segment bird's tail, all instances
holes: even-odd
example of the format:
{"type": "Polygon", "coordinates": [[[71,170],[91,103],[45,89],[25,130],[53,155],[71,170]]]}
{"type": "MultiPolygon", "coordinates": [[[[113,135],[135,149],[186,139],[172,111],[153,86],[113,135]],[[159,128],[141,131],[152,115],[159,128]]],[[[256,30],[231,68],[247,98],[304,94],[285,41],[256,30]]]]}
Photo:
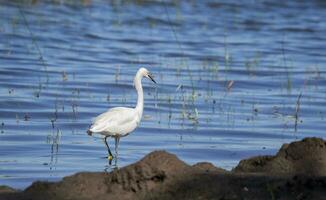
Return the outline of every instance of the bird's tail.
{"type": "Polygon", "coordinates": [[[93,132],[91,131],[92,125],[90,125],[87,131],[86,131],[89,136],[92,136],[93,132]]]}
{"type": "Polygon", "coordinates": [[[92,136],[93,132],[89,129],[86,131],[89,136],[92,136]]]}

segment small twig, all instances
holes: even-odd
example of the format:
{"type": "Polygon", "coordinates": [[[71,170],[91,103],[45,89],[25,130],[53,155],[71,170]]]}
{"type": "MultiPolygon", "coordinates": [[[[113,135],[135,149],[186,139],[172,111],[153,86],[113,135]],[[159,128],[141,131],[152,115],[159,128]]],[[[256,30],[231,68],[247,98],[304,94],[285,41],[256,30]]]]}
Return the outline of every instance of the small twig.
{"type": "Polygon", "coordinates": [[[228,81],[227,87],[227,91],[228,93],[231,89],[234,83],[234,80],[229,80],[231,81],[228,81]]]}
{"type": "Polygon", "coordinates": [[[295,124],[294,129],[295,127],[295,132],[297,132],[297,128],[299,117],[300,105],[300,101],[302,96],[302,92],[301,91],[298,97],[296,102],[295,117],[295,124]]]}
{"type": "MultiPolygon", "coordinates": [[[[30,34],[32,41],[33,45],[34,44],[39,55],[39,59],[41,62],[45,70],[47,72],[48,65],[47,64],[40,49],[35,36],[32,31],[27,20],[23,11],[21,7],[19,5],[18,9],[19,8],[20,15],[22,16],[24,23],[26,27],[30,34]]],[[[48,80],[49,78],[47,73],[46,72],[47,79],[48,80]]]]}

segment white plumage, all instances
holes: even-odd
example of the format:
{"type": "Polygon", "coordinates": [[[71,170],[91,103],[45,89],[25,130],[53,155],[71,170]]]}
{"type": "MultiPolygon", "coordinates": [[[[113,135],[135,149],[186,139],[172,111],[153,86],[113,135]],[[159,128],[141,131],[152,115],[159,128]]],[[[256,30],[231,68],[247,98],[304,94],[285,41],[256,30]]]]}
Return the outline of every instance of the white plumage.
{"type": "Polygon", "coordinates": [[[117,107],[115,108],[110,109],[106,112],[101,114],[95,118],[92,125],[90,129],[91,132],[100,133],[103,135],[110,136],[118,136],[122,137],[128,134],[134,130],[139,124],[141,119],[141,115],[136,110],[132,108],[122,107],[117,107]]]}
{"type": "Polygon", "coordinates": [[[143,90],[141,82],[142,77],[150,78],[154,83],[156,83],[153,78],[151,74],[148,70],[144,68],[140,68],[137,72],[134,79],[134,84],[137,91],[138,98],[136,108],[118,107],[112,108],[96,117],[93,121],[92,124],[87,132],[90,135],[97,133],[101,134],[105,136],[104,140],[106,145],[108,149],[109,156],[108,157],[111,162],[112,158],[112,154],[108,145],[107,140],[108,137],[115,137],[115,144],[116,158],[118,155],[118,146],[120,137],[123,137],[131,133],[140,123],[142,117],[143,109],[143,90]]]}

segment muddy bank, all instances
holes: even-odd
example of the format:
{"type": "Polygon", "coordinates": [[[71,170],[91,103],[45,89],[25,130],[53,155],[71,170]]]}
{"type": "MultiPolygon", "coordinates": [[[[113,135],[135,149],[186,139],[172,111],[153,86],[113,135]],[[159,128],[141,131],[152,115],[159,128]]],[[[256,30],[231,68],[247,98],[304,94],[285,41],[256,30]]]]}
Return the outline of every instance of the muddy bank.
{"type": "Polygon", "coordinates": [[[149,154],[136,163],[110,173],[91,173],[83,172],[67,177],[57,183],[36,182],[22,192],[18,192],[6,187],[0,187],[0,199],[114,199],[326,199],[326,145],[324,140],[316,138],[307,138],[301,141],[283,145],[275,156],[259,156],[243,160],[231,171],[227,171],[207,163],[198,163],[191,166],[180,160],[174,155],[164,151],[156,151],[149,154]]]}

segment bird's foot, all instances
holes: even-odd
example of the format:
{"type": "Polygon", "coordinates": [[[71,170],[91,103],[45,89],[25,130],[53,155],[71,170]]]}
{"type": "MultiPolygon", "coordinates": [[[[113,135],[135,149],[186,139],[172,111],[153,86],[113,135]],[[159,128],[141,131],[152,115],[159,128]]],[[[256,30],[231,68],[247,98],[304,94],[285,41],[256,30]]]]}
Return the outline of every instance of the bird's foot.
{"type": "Polygon", "coordinates": [[[110,167],[112,165],[113,155],[111,154],[109,154],[107,158],[109,162],[110,167]]]}

